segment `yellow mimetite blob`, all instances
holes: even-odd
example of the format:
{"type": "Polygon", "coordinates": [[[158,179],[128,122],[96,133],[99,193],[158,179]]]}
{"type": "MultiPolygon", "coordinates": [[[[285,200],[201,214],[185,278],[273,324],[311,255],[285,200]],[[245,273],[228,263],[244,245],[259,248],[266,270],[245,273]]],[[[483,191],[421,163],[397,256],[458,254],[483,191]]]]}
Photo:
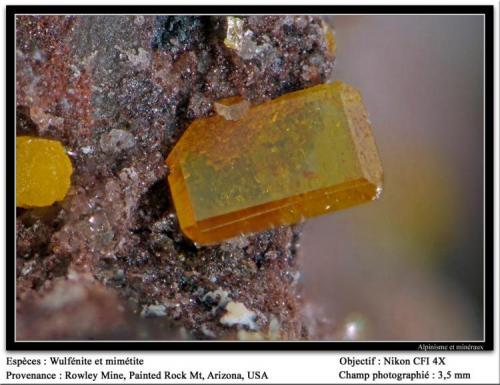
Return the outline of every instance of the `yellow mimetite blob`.
{"type": "Polygon", "coordinates": [[[25,208],[34,207],[40,207],[52,205],[56,201],[64,199],[69,188],[71,175],[73,170],[71,162],[62,145],[59,141],[25,136],[18,136],[16,139],[16,206],[25,208]]]}
{"type": "Polygon", "coordinates": [[[194,121],[187,129],[166,160],[170,171],[168,179],[181,228],[186,235],[199,244],[213,244],[243,233],[262,231],[276,226],[295,223],[302,219],[349,207],[376,199],[382,190],[383,172],[367,115],[359,92],[343,82],[321,85],[284,95],[268,102],[250,107],[243,117],[233,122],[221,116],[214,116],[194,121]]]}

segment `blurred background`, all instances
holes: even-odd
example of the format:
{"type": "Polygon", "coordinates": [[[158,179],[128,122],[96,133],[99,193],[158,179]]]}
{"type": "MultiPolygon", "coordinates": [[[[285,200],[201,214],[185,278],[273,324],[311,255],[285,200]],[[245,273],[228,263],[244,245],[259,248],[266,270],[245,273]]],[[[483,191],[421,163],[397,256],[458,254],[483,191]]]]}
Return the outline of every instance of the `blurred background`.
{"type": "Polygon", "coordinates": [[[477,340],[483,339],[483,84],[484,44],[483,17],[472,15],[403,15],[327,16],[328,21],[335,29],[338,50],[333,78],[350,83],[360,90],[371,119],[385,174],[384,193],[379,201],[306,221],[301,246],[306,296],[322,306],[326,316],[334,320],[346,339],[377,340],[477,340]]]}

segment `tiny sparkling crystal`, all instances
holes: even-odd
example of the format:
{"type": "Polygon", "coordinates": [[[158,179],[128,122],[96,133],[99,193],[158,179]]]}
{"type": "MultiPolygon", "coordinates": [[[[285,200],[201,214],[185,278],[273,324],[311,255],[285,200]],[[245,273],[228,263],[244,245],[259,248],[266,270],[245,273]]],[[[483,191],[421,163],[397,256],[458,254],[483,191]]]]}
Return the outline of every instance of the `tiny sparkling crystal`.
{"type": "Polygon", "coordinates": [[[71,162],[62,145],[59,141],[25,136],[20,136],[16,138],[16,206],[28,208],[31,207],[40,207],[52,205],[56,201],[64,199],[69,188],[72,171],[73,171],[71,162]]]}
{"type": "Polygon", "coordinates": [[[276,226],[295,223],[306,218],[345,208],[375,199],[382,187],[383,173],[368,117],[359,92],[345,83],[334,82],[287,94],[268,102],[253,106],[238,120],[230,121],[219,115],[196,120],[190,125],[168,157],[166,162],[170,170],[168,180],[182,231],[194,241],[201,244],[212,244],[241,234],[266,230],[276,226]]]}

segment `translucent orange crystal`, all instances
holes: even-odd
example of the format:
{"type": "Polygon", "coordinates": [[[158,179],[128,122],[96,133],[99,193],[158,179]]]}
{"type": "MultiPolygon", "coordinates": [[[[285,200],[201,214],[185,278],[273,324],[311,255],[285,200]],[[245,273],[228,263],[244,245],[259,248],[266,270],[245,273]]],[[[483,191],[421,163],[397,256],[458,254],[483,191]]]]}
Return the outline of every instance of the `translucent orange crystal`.
{"type": "Polygon", "coordinates": [[[343,82],[334,82],[287,94],[268,102],[253,106],[238,120],[232,121],[218,115],[193,121],[165,161],[170,169],[168,180],[182,231],[194,241],[201,244],[213,244],[240,234],[265,230],[280,225],[295,223],[304,218],[322,214],[376,199],[382,189],[383,173],[367,114],[358,91],[343,82]]]}
{"type": "Polygon", "coordinates": [[[20,136],[16,138],[16,205],[19,207],[36,207],[49,206],[55,202],[64,199],[70,185],[70,179],[72,172],[72,167],[71,162],[62,145],[59,141],[25,136],[20,136]]]}

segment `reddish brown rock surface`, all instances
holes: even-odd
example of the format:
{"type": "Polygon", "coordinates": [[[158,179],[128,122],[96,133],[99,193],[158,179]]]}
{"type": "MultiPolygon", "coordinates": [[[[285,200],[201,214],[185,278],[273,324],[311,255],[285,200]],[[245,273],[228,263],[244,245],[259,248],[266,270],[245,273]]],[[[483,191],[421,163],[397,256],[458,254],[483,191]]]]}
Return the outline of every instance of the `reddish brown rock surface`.
{"type": "Polygon", "coordinates": [[[165,158],[188,124],[194,119],[211,114],[214,100],[237,95],[258,102],[325,81],[331,75],[332,63],[320,18],[304,16],[259,16],[245,18],[244,27],[251,31],[258,49],[249,60],[224,45],[226,17],[78,16],[18,16],[16,20],[17,55],[17,133],[41,136],[60,140],[68,149],[74,168],[72,186],[65,200],[48,208],[28,210],[17,209],[17,339],[77,339],[100,338],[165,339],[198,338],[208,339],[259,338],[304,339],[316,337],[316,322],[304,311],[300,294],[299,267],[295,250],[299,235],[298,229],[286,227],[238,239],[212,247],[197,248],[180,232],[166,183],[165,158]],[[244,305],[248,312],[239,318],[230,314],[227,308],[243,309],[241,305],[227,306],[231,302],[244,305]]]}

